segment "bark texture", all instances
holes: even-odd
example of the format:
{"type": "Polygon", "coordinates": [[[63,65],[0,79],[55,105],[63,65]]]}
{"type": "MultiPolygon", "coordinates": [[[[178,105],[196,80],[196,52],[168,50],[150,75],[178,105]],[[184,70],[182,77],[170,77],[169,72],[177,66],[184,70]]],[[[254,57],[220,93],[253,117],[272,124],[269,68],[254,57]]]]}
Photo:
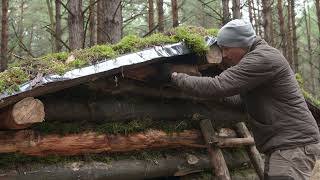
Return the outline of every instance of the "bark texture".
{"type": "Polygon", "coordinates": [[[67,6],[69,10],[68,13],[68,19],[69,39],[69,46],[71,49],[71,50],[83,48],[84,35],[84,31],[83,20],[84,22],[82,11],[82,0],[69,0],[67,6]]]}
{"type": "Polygon", "coordinates": [[[9,1],[7,0],[2,0],[2,15],[1,20],[2,18],[1,35],[1,53],[0,68],[0,72],[1,72],[7,69],[8,59],[8,13],[9,1]]]}

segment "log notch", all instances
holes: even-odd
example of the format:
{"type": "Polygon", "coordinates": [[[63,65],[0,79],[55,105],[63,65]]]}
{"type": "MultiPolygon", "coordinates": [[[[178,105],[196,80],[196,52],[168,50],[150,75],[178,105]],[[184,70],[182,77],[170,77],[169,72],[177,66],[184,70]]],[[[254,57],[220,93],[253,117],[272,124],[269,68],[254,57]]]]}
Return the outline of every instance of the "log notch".
{"type": "MultiPolygon", "coordinates": [[[[13,169],[6,167],[6,169],[0,169],[0,177],[6,179],[23,179],[30,180],[42,178],[43,179],[106,179],[129,180],[151,179],[152,178],[174,176],[181,176],[196,172],[200,172],[210,168],[208,156],[201,153],[179,153],[179,155],[175,154],[174,155],[165,153],[163,156],[146,160],[128,159],[120,160],[116,161],[114,160],[107,163],[94,161],[92,162],[80,161],[50,165],[38,164],[33,163],[31,164],[21,166],[15,165],[13,169]]],[[[246,154],[238,153],[233,153],[226,151],[224,153],[228,166],[232,169],[244,168],[245,164],[249,164],[249,159],[246,154]]]]}
{"type": "MultiPolygon", "coordinates": [[[[260,179],[263,180],[264,178],[264,166],[263,161],[260,154],[255,145],[251,145],[246,147],[246,150],[253,165],[260,179]]],[[[251,137],[251,135],[245,124],[246,123],[240,122],[236,124],[237,130],[240,136],[244,137],[245,138],[251,137]]]]}
{"type": "Polygon", "coordinates": [[[211,165],[213,169],[213,174],[215,174],[216,175],[218,180],[231,180],[228,168],[227,166],[221,150],[220,148],[214,145],[214,143],[218,142],[213,128],[210,120],[206,119],[205,120],[201,120],[200,125],[207,147],[210,159],[211,165]]]}
{"type": "Polygon", "coordinates": [[[40,122],[44,121],[44,116],[45,116],[43,103],[39,100],[32,97],[27,97],[12,106],[8,108],[3,109],[0,113],[0,129],[22,129],[30,126],[31,124],[40,122]]]}

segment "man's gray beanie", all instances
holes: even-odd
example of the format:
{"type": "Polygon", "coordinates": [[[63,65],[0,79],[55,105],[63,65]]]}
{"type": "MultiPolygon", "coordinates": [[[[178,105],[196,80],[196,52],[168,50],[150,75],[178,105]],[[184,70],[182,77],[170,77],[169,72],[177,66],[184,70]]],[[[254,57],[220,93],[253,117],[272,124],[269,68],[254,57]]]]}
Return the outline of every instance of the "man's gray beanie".
{"type": "Polygon", "coordinates": [[[251,23],[245,21],[241,19],[236,19],[229,22],[222,27],[219,31],[217,37],[217,43],[219,46],[232,47],[248,47],[252,45],[256,38],[256,35],[251,23]]]}

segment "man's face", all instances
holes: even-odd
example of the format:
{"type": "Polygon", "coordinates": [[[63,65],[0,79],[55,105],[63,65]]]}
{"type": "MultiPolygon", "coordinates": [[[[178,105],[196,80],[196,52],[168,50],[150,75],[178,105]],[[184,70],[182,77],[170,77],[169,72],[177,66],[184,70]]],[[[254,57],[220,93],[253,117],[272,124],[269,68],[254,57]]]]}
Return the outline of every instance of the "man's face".
{"type": "Polygon", "coordinates": [[[227,47],[221,46],[220,48],[222,52],[223,62],[229,66],[233,66],[239,63],[242,58],[247,52],[246,48],[231,47],[227,47]]]}

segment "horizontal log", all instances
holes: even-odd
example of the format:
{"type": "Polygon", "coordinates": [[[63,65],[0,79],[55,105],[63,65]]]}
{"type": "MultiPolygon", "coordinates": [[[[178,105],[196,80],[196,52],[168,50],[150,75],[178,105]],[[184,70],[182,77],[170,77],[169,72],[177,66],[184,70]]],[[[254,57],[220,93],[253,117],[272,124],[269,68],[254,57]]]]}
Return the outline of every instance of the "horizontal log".
{"type": "Polygon", "coordinates": [[[170,100],[152,99],[144,99],[132,97],[128,99],[129,98],[116,99],[112,98],[108,99],[99,99],[95,101],[75,101],[64,99],[44,99],[42,100],[45,106],[46,121],[81,121],[85,120],[90,121],[104,121],[102,122],[121,121],[148,117],[154,120],[165,120],[188,119],[193,119],[197,116],[204,117],[217,120],[213,123],[215,127],[227,127],[241,120],[246,120],[246,115],[242,111],[222,104],[216,103],[201,104],[196,102],[175,99],[170,100]]]}
{"type": "MultiPolygon", "coordinates": [[[[60,163],[52,165],[36,164],[29,164],[21,166],[16,166],[13,168],[0,169],[0,178],[9,179],[17,179],[32,180],[40,178],[45,179],[108,179],[127,180],[144,179],[173,176],[182,176],[196,172],[200,172],[210,168],[208,156],[200,153],[186,154],[184,153],[179,155],[174,155],[166,154],[161,158],[155,158],[151,160],[132,160],[134,159],[125,160],[111,161],[107,163],[94,161],[93,162],[77,161],[79,162],[60,163]],[[195,160],[190,162],[190,155],[195,160]]],[[[237,169],[242,168],[249,163],[248,157],[244,154],[225,151],[224,155],[229,168],[232,169],[237,169]]]]}
{"type": "MultiPolygon", "coordinates": [[[[42,136],[30,130],[24,130],[16,132],[0,132],[0,153],[7,153],[18,152],[23,154],[37,156],[60,155],[75,155],[91,153],[112,152],[125,152],[148,149],[169,148],[183,147],[202,148],[206,147],[203,140],[202,134],[196,130],[187,130],[177,133],[168,133],[158,130],[149,130],[145,132],[135,133],[127,135],[122,135],[100,134],[92,132],[73,134],[63,136],[57,135],[48,135],[42,136]]],[[[243,138],[231,138],[227,140],[229,138],[222,138],[218,142],[223,147],[232,147],[241,145],[245,145],[243,138]]],[[[246,143],[251,143],[253,142],[246,141],[246,143]]]]}
{"type": "Polygon", "coordinates": [[[0,129],[23,129],[28,127],[34,123],[42,122],[44,119],[45,114],[44,111],[44,107],[43,103],[39,100],[32,97],[27,97],[10,107],[2,109],[0,113],[0,129]]]}
{"type": "Polygon", "coordinates": [[[110,152],[126,152],[146,149],[161,148],[189,147],[200,148],[204,147],[201,134],[197,131],[186,131],[179,133],[172,133],[168,134],[162,131],[154,130],[148,130],[147,132],[128,134],[130,135],[119,135],[99,134],[91,132],[79,134],[73,134],[64,136],[56,135],[50,135],[42,136],[32,131],[25,130],[17,132],[10,135],[1,132],[0,147],[0,153],[18,152],[23,154],[37,156],[45,156],[54,154],[63,155],[74,155],[91,153],[110,152]]]}

